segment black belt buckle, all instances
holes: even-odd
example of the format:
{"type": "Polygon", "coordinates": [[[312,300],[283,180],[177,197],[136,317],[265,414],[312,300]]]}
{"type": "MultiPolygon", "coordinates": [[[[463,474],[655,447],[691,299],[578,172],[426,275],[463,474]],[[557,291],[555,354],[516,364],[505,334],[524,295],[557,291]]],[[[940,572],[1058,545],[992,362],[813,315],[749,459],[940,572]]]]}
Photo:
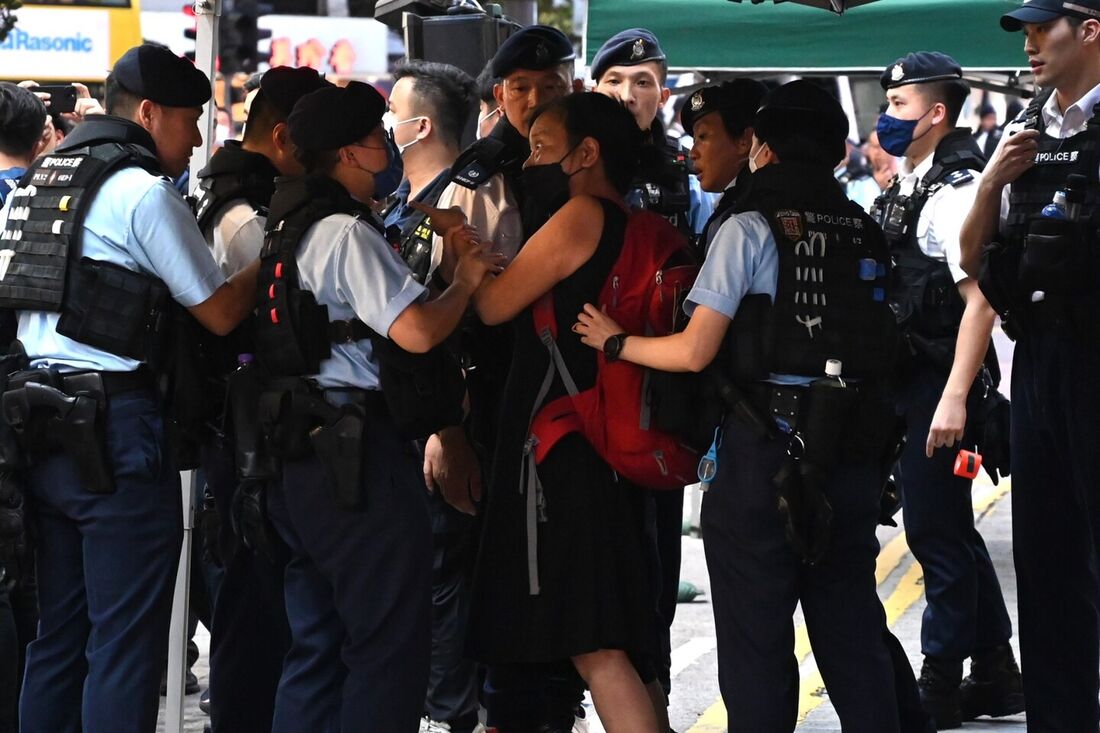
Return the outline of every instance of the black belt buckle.
{"type": "Polygon", "coordinates": [[[803,407],[805,395],[802,390],[784,387],[771,387],[768,405],[768,411],[777,421],[786,426],[789,430],[784,429],[784,432],[792,432],[798,429],[799,416],[803,407]]]}

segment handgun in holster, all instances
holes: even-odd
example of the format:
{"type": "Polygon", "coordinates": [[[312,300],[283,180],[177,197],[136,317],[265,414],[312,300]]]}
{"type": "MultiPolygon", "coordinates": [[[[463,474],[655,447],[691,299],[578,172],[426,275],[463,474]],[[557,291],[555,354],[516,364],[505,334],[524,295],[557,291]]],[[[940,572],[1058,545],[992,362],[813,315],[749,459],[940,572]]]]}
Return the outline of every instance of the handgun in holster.
{"type": "MultiPolygon", "coordinates": [[[[57,377],[46,370],[33,370],[42,374],[31,374],[23,384],[4,393],[2,400],[4,416],[30,456],[44,447],[64,450],[75,462],[83,483],[93,493],[109,494],[115,491],[112,471],[106,456],[104,434],[100,427],[100,417],[104,413],[106,401],[101,379],[98,374],[93,373],[67,378],[75,394],[69,395],[54,386],[36,380],[39,376],[44,382],[57,377]]],[[[16,374],[9,386],[20,376],[16,374]]]]}
{"type": "Polygon", "coordinates": [[[286,394],[283,405],[285,416],[296,429],[305,426],[309,444],[324,468],[335,493],[336,504],[342,509],[353,510],[361,509],[363,504],[362,471],[364,419],[360,408],[350,404],[336,407],[315,393],[292,391],[286,394]]]}

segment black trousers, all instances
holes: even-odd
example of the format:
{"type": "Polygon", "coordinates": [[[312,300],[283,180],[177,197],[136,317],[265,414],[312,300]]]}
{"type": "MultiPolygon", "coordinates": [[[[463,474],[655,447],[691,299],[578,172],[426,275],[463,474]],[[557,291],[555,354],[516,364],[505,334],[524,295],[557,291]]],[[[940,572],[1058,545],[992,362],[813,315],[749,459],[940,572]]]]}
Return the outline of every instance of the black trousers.
{"type": "MultiPolygon", "coordinates": [[[[1006,644],[1012,635],[1012,626],[991,558],[981,535],[975,527],[970,479],[954,476],[953,466],[957,453],[957,448],[938,448],[930,459],[925,454],[926,440],[931,422],[946,383],[946,376],[932,366],[918,367],[899,394],[899,412],[906,420],[908,442],[899,462],[905,529],[908,545],[924,571],[926,605],[921,631],[922,653],[947,660],[963,660],[977,651],[988,650],[1006,644]]],[[[962,447],[975,448],[968,427],[962,447]]]]}
{"type": "Polygon", "coordinates": [[[1029,733],[1083,733],[1100,729],[1098,698],[1100,655],[1100,583],[1097,576],[1100,558],[1100,484],[1096,472],[1096,455],[1100,440],[1100,357],[1097,342],[1082,337],[1069,339],[1049,330],[1028,335],[1016,343],[1012,375],[1012,421],[1013,541],[1018,584],[1019,634],[1029,733]]]}
{"type": "Polygon", "coordinates": [[[735,418],[726,419],[717,475],[702,503],[702,530],[709,572],[718,643],[719,683],[730,720],[740,729],[757,733],[790,733],[796,726],[799,679],[795,657],[793,613],[800,602],[816,660],[845,733],[897,733],[900,729],[894,668],[887,640],[886,616],[876,591],[875,568],[879,547],[875,533],[879,511],[882,468],[869,463],[847,461],[836,469],[824,488],[834,511],[828,554],[813,568],[802,564],[789,548],[771,480],[786,456],[785,442],[760,439],[735,418]]]}
{"type": "Polygon", "coordinates": [[[238,485],[231,448],[210,444],[204,450],[203,465],[207,483],[213,494],[221,521],[221,530],[218,543],[224,566],[221,584],[214,600],[210,648],[210,698],[212,730],[216,733],[269,733],[272,726],[275,696],[290,639],[284,600],[283,577],[289,554],[284,547],[281,557],[269,558],[255,554],[234,536],[231,519],[232,499],[238,485]]]}
{"type": "Polygon", "coordinates": [[[469,604],[469,577],[475,552],[474,517],[462,513],[449,506],[437,491],[428,494],[427,498],[432,524],[433,559],[432,576],[432,633],[431,668],[425,705],[426,713],[434,720],[447,722],[458,732],[477,725],[478,706],[476,665],[463,654],[469,604]]]}

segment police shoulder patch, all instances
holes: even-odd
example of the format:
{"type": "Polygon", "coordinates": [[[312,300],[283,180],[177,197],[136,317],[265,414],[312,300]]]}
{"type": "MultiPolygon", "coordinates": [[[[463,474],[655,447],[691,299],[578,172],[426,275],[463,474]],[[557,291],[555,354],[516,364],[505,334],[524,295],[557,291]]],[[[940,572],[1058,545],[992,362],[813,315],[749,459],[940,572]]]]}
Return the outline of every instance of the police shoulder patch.
{"type": "Polygon", "coordinates": [[[966,169],[963,169],[952,172],[944,178],[945,183],[954,187],[959,186],[974,180],[974,177],[971,171],[966,169]]]}

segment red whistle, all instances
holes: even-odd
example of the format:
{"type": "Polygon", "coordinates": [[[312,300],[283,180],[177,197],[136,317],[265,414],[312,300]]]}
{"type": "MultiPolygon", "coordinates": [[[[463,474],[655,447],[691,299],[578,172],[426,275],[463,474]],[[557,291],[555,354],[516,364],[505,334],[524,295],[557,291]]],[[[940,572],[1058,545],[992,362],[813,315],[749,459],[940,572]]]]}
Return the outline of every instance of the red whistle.
{"type": "Polygon", "coordinates": [[[954,475],[969,479],[975,479],[981,467],[982,461],[981,454],[963,449],[959,452],[954,465],[954,475]]]}

